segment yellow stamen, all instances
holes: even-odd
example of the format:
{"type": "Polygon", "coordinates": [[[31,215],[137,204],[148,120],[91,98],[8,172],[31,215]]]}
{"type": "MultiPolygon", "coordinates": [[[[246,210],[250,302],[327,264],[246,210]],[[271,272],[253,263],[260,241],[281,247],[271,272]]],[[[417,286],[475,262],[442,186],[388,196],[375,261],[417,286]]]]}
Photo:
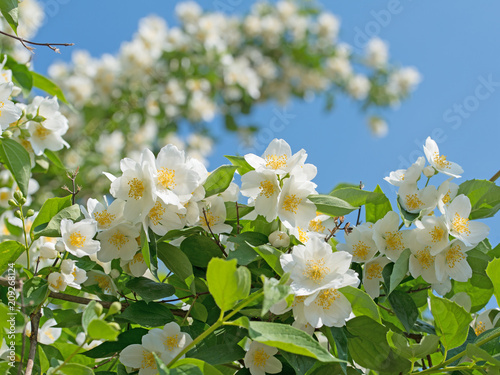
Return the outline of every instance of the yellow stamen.
{"type": "Polygon", "coordinates": [[[269,168],[276,170],[286,166],[287,162],[287,155],[285,154],[278,156],[275,154],[271,154],[273,155],[267,155],[265,159],[266,161],[266,167],[269,168]]]}
{"type": "Polygon", "coordinates": [[[152,352],[143,351],[143,359],[141,365],[141,369],[149,368],[154,369],[158,368],[157,367],[156,362],[154,356],[152,352]]]}
{"type": "Polygon", "coordinates": [[[267,361],[270,357],[271,356],[266,353],[265,353],[264,349],[258,349],[254,351],[253,362],[254,366],[259,367],[265,367],[267,361]]]}
{"type": "Polygon", "coordinates": [[[418,197],[416,193],[414,194],[410,194],[405,196],[405,203],[409,210],[416,210],[423,206],[424,204],[418,197]]]}
{"type": "Polygon", "coordinates": [[[437,167],[442,168],[440,169],[447,168],[449,169],[451,165],[451,163],[446,160],[446,156],[442,155],[440,157],[439,153],[435,152],[433,158],[433,160],[437,167]]]}
{"type": "Polygon", "coordinates": [[[454,245],[449,248],[446,252],[445,258],[447,264],[450,268],[454,268],[457,262],[459,262],[467,257],[459,250],[459,245],[454,245]]]}
{"type": "Polygon", "coordinates": [[[318,260],[310,260],[306,261],[306,269],[303,274],[305,276],[310,280],[319,285],[330,270],[326,265],[325,267],[325,262],[324,258],[322,258],[318,260]]]}
{"type": "Polygon", "coordinates": [[[284,200],[283,205],[283,209],[286,211],[291,212],[295,214],[297,213],[297,209],[302,200],[301,198],[297,198],[295,194],[291,194],[293,195],[287,195],[284,200]]]}
{"type": "Polygon", "coordinates": [[[330,308],[332,304],[336,299],[340,297],[340,296],[339,292],[335,289],[325,289],[320,292],[315,302],[316,304],[324,309],[330,309],[330,308]]]}
{"type": "Polygon", "coordinates": [[[86,238],[84,235],[83,237],[79,231],[77,232],[73,232],[69,237],[69,241],[71,245],[75,247],[82,248],[84,245],[86,238]]]}
{"type": "Polygon", "coordinates": [[[128,194],[130,198],[137,200],[141,198],[142,198],[145,188],[143,182],[137,178],[133,178],[128,182],[129,188],[130,186],[129,192],[128,194]]]}
{"type": "Polygon", "coordinates": [[[106,227],[110,226],[112,222],[116,219],[116,215],[112,214],[110,214],[107,210],[103,210],[103,211],[94,213],[94,218],[98,224],[102,227],[106,227]]]}
{"type": "Polygon", "coordinates": [[[435,243],[439,242],[442,240],[445,233],[445,230],[442,228],[438,226],[434,226],[433,230],[432,230],[429,232],[432,238],[432,242],[435,243]]]}
{"type": "Polygon", "coordinates": [[[325,226],[323,226],[321,221],[319,220],[311,220],[309,223],[309,230],[312,231],[316,232],[321,233],[325,230],[325,226]]]}
{"type": "Polygon", "coordinates": [[[377,279],[381,278],[382,274],[383,268],[379,263],[373,263],[366,267],[365,271],[367,280],[368,279],[377,279]]]}
{"type": "Polygon", "coordinates": [[[167,189],[171,189],[175,188],[176,184],[175,179],[175,170],[164,168],[162,168],[158,170],[158,180],[161,185],[165,188],[167,189]]]}
{"type": "Polygon", "coordinates": [[[394,232],[386,232],[385,234],[386,246],[388,250],[404,250],[404,246],[402,238],[402,233],[398,231],[394,232]]]}
{"type": "Polygon", "coordinates": [[[259,195],[262,196],[263,194],[266,198],[270,198],[275,192],[275,187],[272,183],[271,181],[267,180],[263,181],[261,181],[259,187],[261,191],[259,195]]]}
{"type": "Polygon", "coordinates": [[[158,225],[160,221],[161,221],[166,210],[166,208],[162,205],[160,201],[156,201],[155,205],[150,211],[148,215],[149,218],[154,225],[158,225]]]}
{"type": "Polygon", "coordinates": [[[175,348],[178,348],[179,346],[178,334],[175,334],[177,335],[167,337],[167,338],[164,342],[164,344],[167,348],[170,352],[171,351],[175,348]]]}
{"type": "Polygon", "coordinates": [[[469,224],[469,219],[467,218],[462,217],[457,213],[455,213],[455,215],[452,221],[452,225],[454,230],[458,233],[461,234],[465,234],[466,236],[470,235],[469,224]]]}
{"type": "Polygon", "coordinates": [[[124,234],[118,230],[108,239],[109,243],[113,245],[119,250],[127,243],[129,242],[129,238],[124,234]]]}

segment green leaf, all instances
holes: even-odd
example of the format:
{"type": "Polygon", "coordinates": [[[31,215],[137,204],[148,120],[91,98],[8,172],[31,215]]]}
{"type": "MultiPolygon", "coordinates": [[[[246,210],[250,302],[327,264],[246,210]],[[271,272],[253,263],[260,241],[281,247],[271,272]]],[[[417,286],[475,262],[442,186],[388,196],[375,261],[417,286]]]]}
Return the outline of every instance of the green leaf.
{"type": "Polygon", "coordinates": [[[0,0],[0,11],[17,36],[18,18],[18,0],[0,0]]]}
{"type": "Polygon", "coordinates": [[[153,355],[157,366],[158,374],[161,375],[170,375],[170,371],[168,368],[158,355],[154,352],[153,351],[153,355]]]}
{"type": "Polygon", "coordinates": [[[35,228],[33,232],[35,240],[42,236],[51,237],[61,237],[60,224],[63,219],[67,219],[71,220],[75,222],[84,219],[84,215],[80,212],[80,207],[77,203],[61,210],[49,221],[47,225],[41,225],[35,228]]]}
{"type": "Polygon", "coordinates": [[[126,347],[133,344],[140,344],[144,335],[147,334],[148,330],[141,328],[133,328],[129,330],[119,334],[116,341],[109,342],[105,342],[96,347],[81,354],[91,358],[102,358],[109,357],[118,352],[119,352],[126,347]]]}
{"type": "Polygon", "coordinates": [[[210,197],[210,196],[224,192],[230,184],[232,180],[237,167],[228,165],[222,165],[210,174],[207,179],[203,186],[204,186],[206,192],[205,197],[210,197]]]}
{"type": "Polygon", "coordinates": [[[397,204],[398,208],[400,212],[402,218],[404,222],[405,227],[407,227],[411,226],[414,221],[418,219],[419,215],[420,214],[415,213],[415,214],[407,212],[400,204],[399,199],[398,197],[397,204]]]}
{"type": "Polygon", "coordinates": [[[387,198],[383,193],[376,192],[372,192],[359,189],[359,187],[345,187],[333,191],[328,195],[341,199],[346,202],[355,207],[359,207],[368,203],[375,204],[382,204],[386,202],[387,198]]]}
{"type": "Polygon", "coordinates": [[[499,360],[495,358],[486,351],[482,349],[476,345],[469,343],[466,348],[466,355],[471,359],[477,361],[486,361],[491,364],[496,366],[500,366],[500,360],[499,360]]]}
{"type": "Polygon", "coordinates": [[[253,261],[258,258],[258,254],[254,250],[253,246],[257,246],[265,244],[268,242],[268,236],[258,232],[246,232],[230,237],[229,236],[228,241],[235,244],[235,249],[229,252],[227,259],[236,259],[239,265],[247,265],[253,261]]]}
{"type": "Polygon", "coordinates": [[[66,170],[66,168],[56,153],[50,150],[46,149],[44,152],[45,156],[51,161],[53,165],[60,169],[65,170],[66,170]]]}
{"type": "Polygon", "coordinates": [[[8,240],[9,241],[4,241],[0,243],[0,275],[3,274],[10,264],[14,263],[25,250],[25,246],[16,241],[8,240]]]}
{"type": "Polygon", "coordinates": [[[130,288],[134,292],[138,294],[141,297],[147,302],[161,299],[175,294],[175,289],[172,285],[161,283],[156,282],[150,279],[143,277],[138,277],[130,280],[126,283],[126,287],[130,288]]]}
{"type": "Polygon", "coordinates": [[[26,281],[23,286],[24,304],[28,308],[32,309],[40,305],[46,299],[49,294],[48,282],[40,277],[35,277],[26,281]]]}
{"type": "Polygon", "coordinates": [[[285,351],[280,351],[280,353],[286,360],[295,371],[296,375],[305,375],[318,361],[313,358],[290,353],[285,351]]]}
{"type": "Polygon", "coordinates": [[[413,353],[416,358],[423,358],[437,351],[439,343],[439,337],[433,334],[429,334],[424,336],[422,340],[419,344],[411,344],[411,346],[413,353]]]}
{"type": "Polygon", "coordinates": [[[34,86],[44,91],[50,95],[55,96],[64,103],[69,105],[68,101],[67,101],[63,92],[56,84],[46,77],[38,73],[31,71],[33,79],[33,86],[34,86]]]}
{"type": "Polygon", "coordinates": [[[29,96],[33,86],[33,81],[32,77],[31,72],[26,65],[22,64],[14,63],[16,64],[9,64],[9,68],[10,68],[12,72],[12,76],[14,83],[22,88],[23,94],[25,98],[29,96]]]}
{"type": "Polygon", "coordinates": [[[471,202],[471,212],[469,218],[472,220],[482,218],[493,217],[500,208],[500,187],[493,182],[486,180],[468,180],[459,185],[458,195],[463,194],[469,198],[471,202]]]}
{"type": "Polygon", "coordinates": [[[229,344],[207,345],[201,348],[197,348],[190,351],[187,354],[188,357],[196,358],[206,362],[212,365],[216,365],[221,364],[230,363],[240,359],[244,357],[246,352],[236,343],[229,344]]]}
{"type": "MultiPolygon", "coordinates": [[[[348,352],[348,344],[347,331],[345,327],[324,327],[322,330],[330,340],[328,333],[328,330],[335,343],[336,351],[338,358],[347,362],[349,357],[348,352]]],[[[346,373],[347,369],[347,363],[341,363],[341,366],[344,373],[346,373]]]]}
{"type": "MultiPolygon", "coordinates": [[[[392,211],[392,207],[389,200],[386,196],[382,202],[376,204],[372,203],[367,203],[365,206],[365,211],[366,213],[365,218],[366,222],[374,223],[381,219],[390,211],[392,211]]],[[[378,184],[374,191],[376,193],[384,194],[385,195],[378,184]]]]}
{"type": "Polygon", "coordinates": [[[351,304],[352,309],[355,316],[367,316],[380,323],[381,322],[377,306],[371,297],[365,292],[360,289],[350,286],[347,286],[339,289],[339,291],[348,299],[351,304]]]}
{"type": "Polygon", "coordinates": [[[90,368],[81,364],[75,363],[68,363],[70,364],[66,364],[61,368],[59,369],[57,373],[60,374],[60,373],[68,375],[94,375],[94,371],[90,368]]]}
{"type": "Polygon", "coordinates": [[[470,322],[472,321],[470,314],[465,311],[464,308],[449,300],[437,297],[432,294],[430,295],[431,311],[434,318],[436,331],[442,343],[446,350],[450,350],[463,344],[467,337],[470,322]]]}
{"type": "Polygon", "coordinates": [[[408,272],[409,264],[409,258],[411,254],[410,249],[405,249],[400,255],[399,259],[395,262],[390,278],[390,288],[388,293],[392,293],[392,292],[406,276],[408,272]]]}
{"type": "Polygon", "coordinates": [[[248,206],[240,203],[234,202],[225,202],[226,214],[226,222],[229,221],[236,221],[239,216],[240,220],[243,217],[253,211],[254,211],[255,207],[248,206]],[[236,210],[236,205],[238,205],[238,210],[236,210]]]}
{"type": "Polygon", "coordinates": [[[237,171],[241,176],[250,171],[255,169],[243,158],[245,157],[237,156],[230,156],[226,155],[225,157],[235,166],[237,167],[237,171]]]}
{"type": "Polygon", "coordinates": [[[413,352],[411,349],[407,339],[403,336],[399,334],[392,331],[388,331],[386,335],[388,344],[397,354],[409,359],[414,359],[413,352]]]}
{"type": "Polygon", "coordinates": [[[350,335],[348,341],[348,348],[353,360],[360,365],[367,368],[385,373],[408,373],[411,365],[408,360],[400,356],[392,350],[387,341],[386,335],[389,329],[366,316],[360,316],[347,321],[346,326],[347,330],[350,335]]]}
{"type": "Polygon", "coordinates": [[[71,197],[69,194],[68,196],[59,198],[59,197],[49,199],[45,201],[34,221],[31,228],[31,232],[33,233],[34,229],[42,225],[47,223],[59,212],[63,209],[71,206],[71,197]]]}
{"type": "Polygon", "coordinates": [[[118,330],[107,322],[103,320],[97,319],[93,319],[88,326],[88,334],[92,339],[101,340],[111,341],[115,341],[120,332],[119,330],[118,330]]]}
{"type": "Polygon", "coordinates": [[[170,375],[196,375],[200,374],[207,375],[222,375],[222,373],[214,367],[206,362],[199,359],[193,358],[186,358],[179,360],[172,365],[170,371],[170,375]],[[195,368],[199,371],[194,370],[195,368]]]}
{"type": "Polygon", "coordinates": [[[273,247],[268,245],[261,245],[253,248],[266,262],[279,276],[283,276],[284,272],[281,266],[280,260],[281,252],[273,247]]]}
{"type": "Polygon", "coordinates": [[[408,333],[410,332],[416,321],[418,317],[418,310],[412,298],[406,293],[397,290],[388,295],[388,300],[396,315],[403,325],[408,333]]]}
{"type": "Polygon", "coordinates": [[[120,317],[142,326],[153,327],[163,326],[168,323],[174,321],[175,319],[171,311],[166,306],[156,303],[147,303],[143,301],[132,303],[124,311],[120,316],[120,317]]]}
{"type": "Polygon", "coordinates": [[[182,251],[186,254],[190,261],[193,266],[200,267],[207,267],[208,263],[212,258],[217,257],[221,257],[222,255],[221,249],[218,246],[213,240],[208,237],[201,235],[194,235],[188,237],[181,243],[180,247],[182,251]]]}
{"type": "Polygon", "coordinates": [[[193,276],[193,268],[190,261],[186,254],[177,247],[167,243],[163,242],[159,242],[157,245],[158,258],[162,261],[169,270],[184,280],[188,279],[193,276]]]}
{"type": "Polygon", "coordinates": [[[31,173],[31,163],[29,154],[23,146],[11,139],[3,138],[0,143],[0,157],[6,167],[12,174],[20,190],[26,198],[28,195],[28,186],[31,173]]]}
{"type": "Polygon", "coordinates": [[[93,300],[86,306],[84,311],[82,315],[82,329],[83,327],[85,333],[89,332],[88,331],[88,327],[92,321],[99,318],[95,309],[96,303],[98,303],[94,300],[93,300]]]}
{"type": "Polygon", "coordinates": [[[319,343],[306,333],[298,329],[286,324],[271,323],[265,322],[249,321],[249,335],[251,339],[276,348],[292,353],[314,358],[322,362],[340,362],[342,361],[334,357],[322,347],[319,343]]]}
{"type": "Polygon", "coordinates": [[[148,261],[147,263],[150,270],[156,279],[159,279],[157,274],[158,270],[157,244],[155,235],[151,228],[148,228],[149,241],[147,243],[147,248],[143,247],[143,255],[145,250],[148,256],[147,257],[148,261]]]}
{"type": "Polygon", "coordinates": [[[248,297],[250,291],[251,275],[248,269],[244,267],[236,268],[237,260],[228,261],[214,257],[208,264],[207,273],[207,279],[209,290],[215,301],[222,311],[226,311],[232,309],[238,301],[248,297]]]}
{"type": "Polygon", "coordinates": [[[497,302],[497,305],[500,305],[500,258],[496,258],[488,264],[487,269],[486,267],[486,272],[492,282],[494,290],[494,294],[496,298],[497,302]]]}
{"type": "Polygon", "coordinates": [[[311,195],[308,197],[316,206],[318,212],[332,216],[343,216],[357,209],[359,207],[354,207],[345,201],[339,198],[328,195],[311,195]]]}
{"type": "Polygon", "coordinates": [[[267,278],[263,275],[264,281],[264,285],[263,289],[264,293],[264,298],[262,306],[262,311],[261,315],[263,316],[269,311],[272,306],[281,300],[287,297],[290,293],[290,287],[287,285],[282,285],[279,280],[272,278],[267,278]]]}

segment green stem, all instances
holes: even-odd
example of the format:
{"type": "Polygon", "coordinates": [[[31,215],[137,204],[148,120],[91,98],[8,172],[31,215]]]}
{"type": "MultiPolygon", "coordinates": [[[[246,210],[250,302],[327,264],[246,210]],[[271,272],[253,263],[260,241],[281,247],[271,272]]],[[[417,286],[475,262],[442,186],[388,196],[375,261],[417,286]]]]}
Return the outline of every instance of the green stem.
{"type": "Polygon", "coordinates": [[[59,370],[67,364],[68,364],[71,359],[76,355],[78,354],[78,353],[82,348],[84,344],[88,342],[87,341],[86,339],[82,344],[77,347],[78,348],[66,358],[63,363],[62,363],[54,369],[53,373],[56,374],[57,374],[58,369],[59,370]]]}
{"type": "Polygon", "coordinates": [[[431,177],[429,177],[428,176],[427,181],[425,185],[425,187],[427,187],[431,177]]]}
{"type": "MultiPolygon", "coordinates": [[[[432,367],[426,370],[418,372],[414,372],[413,374],[428,374],[440,372],[448,372],[450,368],[456,369],[456,367],[442,368],[451,363],[452,363],[466,355],[466,350],[465,350],[438,365],[432,367]]],[[[490,341],[500,337],[500,330],[494,334],[477,342],[475,345],[479,347],[489,342],[490,341]]],[[[468,367],[460,367],[463,369],[468,367]]]]}
{"type": "Polygon", "coordinates": [[[262,296],[264,291],[260,291],[250,296],[239,304],[235,308],[231,313],[224,317],[224,312],[221,311],[221,314],[218,320],[210,327],[204,332],[195,339],[187,346],[173,359],[168,363],[167,367],[169,367],[173,364],[195,346],[203,340],[237,313],[243,308],[262,296]]]}
{"type": "Polygon", "coordinates": [[[22,206],[20,204],[19,209],[21,218],[23,229],[24,238],[25,242],[25,246],[27,258],[27,268],[29,271],[30,267],[30,256],[29,251],[30,247],[28,244],[28,240],[26,231],[25,218],[22,210],[22,206]]]}

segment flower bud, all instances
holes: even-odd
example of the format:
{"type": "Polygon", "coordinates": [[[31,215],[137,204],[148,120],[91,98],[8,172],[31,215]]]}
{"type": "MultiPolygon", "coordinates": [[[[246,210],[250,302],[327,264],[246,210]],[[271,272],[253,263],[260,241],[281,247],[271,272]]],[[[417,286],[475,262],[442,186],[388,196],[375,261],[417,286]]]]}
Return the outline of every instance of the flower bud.
{"type": "Polygon", "coordinates": [[[111,304],[111,305],[108,312],[108,315],[112,315],[117,313],[121,311],[122,306],[120,302],[116,301],[111,304]]]}
{"type": "Polygon", "coordinates": [[[110,273],[109,274],[110,277],[114,279],[118,278],[120,275],[120,271],[119,271],[116,269],[112,269],[110,273]]]}
{"type": "Polygon", "coordinates": [[[106,323],[109,324],[107,325],[117,330],[118,332],[121,329],[118,323],[114,322],[110,322],[106,323]]]}
{"type": "Polygon", "coordinates": [[[436,170],[430,165],[423,169],[423,174],[428,178],[430,178],[436,174],[436,170]]]}
{"type": "Polygon", "coordinates": [[[20,210],[16,210],[14,213],[14,216],[20,219],[22,219],[21,211],[20,210]]]}
{"type": "Polygon", "coordinates": [[[102,304],[101,304],[98,302],[97,302],[94,307],[94,310],[97,316],[100,316],[102,314],[103,308],[102,304]]]}
{"type": "Polygon", "coordinates": [[[26,217],[30,217],[34,216],[35,212],[33,209],[28,209],[28,211],[26,213],[26,217]]]}
{"type": "Polygon", "coordinates": [[[42,258],[53,259],[57,257],[58,253],[55,249],[55,244],[54,244],[50,242],[46,242],[40,246],[40,255],[42,258]]]}
{"type": "Polygon", "coordinates": [[[41,123],[42,122],[46,120],[46,118],[42,116],[38,115],[34,117],[33,120],[33,121],[41,123]]]}
{"type": "Polygon", "coordinates": [[[55,245],[55,249],[59,252],[61,253],[65,251],[65,246],[63,241],[62,240],[58,240],[55,245]]]}
{"type": "Polygon", "coordinates": [[[285,232],[279,231],[275,231],[269,235],[269,241],[273,247],[288,247],[290,243],[290,239],[287,233],[285,232]]]}
{"type": "Polygon", "coordinates": [[[18,206],[17,202],[12,199],[10,199],[9,198],[8,203],[11,207],[18,207],[18,206]]]}
{"type": "Polygon", "coordinates": [[[75,261],[68,259],[66,259],[61,262],[61,272],[67,275],[71,275],[74,269],[74,267],[75,261]]]}
{"type": "Polygon", "coordinates": [[[17,202],[21,203],[22,198],[23,200],[23,195],[21,191],[20,190],[16,190],[13,195],[17,202]]]}
{"type": "Polygon", "coordinates": [[[3,138],[11,138],[13,134],[11,131],[7,130],[3,132],[2,135],[3,138]]]}
{"type": "Polygon", "coordinates": [[[26,114],[26,117],[28,120],[32,120],[33,119],[33,115],[31,113],[27,113],[29,114],[26,114]]]}

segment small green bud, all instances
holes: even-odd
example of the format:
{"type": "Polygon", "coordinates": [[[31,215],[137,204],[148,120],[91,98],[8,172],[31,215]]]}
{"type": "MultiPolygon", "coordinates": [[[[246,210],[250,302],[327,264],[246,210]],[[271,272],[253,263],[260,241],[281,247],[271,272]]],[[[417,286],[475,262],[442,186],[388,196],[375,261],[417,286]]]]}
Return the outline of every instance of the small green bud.
{"type": "Polygon", "coordinates": [[[109,322],[108,325],[113,328],[115,328],[118,332],[121,328],[120,325],[118,323],[114,322],[109,322]]]}
{"type": "Polygon", "coordinates": [[[121,311],[122,306],[120,302],[116,301],[112,303],[110,307],[107,316],[112,315],[117,313],[121,311]]]}
{"type": "Polygon", "coordinates": [[[14,214],[15,216],[16,217],[20,219],[22,219],[21,211],[20,210],[16,210],[14,214]]]}
{"type": "Polygon", "coordinates": [[[94,307],[95,314],[96,313],[99,317],[102,314],[103,308],[102,304],[98,303],[96,303],[94,307]]]}
{"type": "Polygon", "coordinates": [[[7,130],[3,132],[2,135],[3,138],[11,138],[13,134],[11,131],[7,130]]]}
{"type": "Polygon", "coordinates": [[[23,197],[19,200],[18,201],[20,205],[24,205],[26,203],[27,199],[24,197],[23,197]]]}
{"type": "Polygon", "coordinates": [[[41,123],[42,122],[46,120],[46,118],[42,116],[38,115],[34,117],[33,120],[33,121],[41,123]]]}
{"type": "Polygon", "coordinates": [[[30,217],[34,216],[35,212],[33,209],[29,209],[26,214],[26,217],[30,217]]]}
{"type": "Polygon", "coordinates": [[[16,190],[13,195],[14,195],[15,200],[20,203],[20,202],[23,197],[23,195],[21,191],[20,190],[16,190]]]}
{"type": "Polygon", "coordinates": [[[26,113],[26,117],[28,120],[32,120],[33,119],[33,115],[29,113],[27,115],[26,113]]]}
{"type": "Polygon", "coordinates": [[[14,207],[18,207],[18,205],[16,201],[12,199],[9,199],[8,202],[9,206],[14,207]]]}

